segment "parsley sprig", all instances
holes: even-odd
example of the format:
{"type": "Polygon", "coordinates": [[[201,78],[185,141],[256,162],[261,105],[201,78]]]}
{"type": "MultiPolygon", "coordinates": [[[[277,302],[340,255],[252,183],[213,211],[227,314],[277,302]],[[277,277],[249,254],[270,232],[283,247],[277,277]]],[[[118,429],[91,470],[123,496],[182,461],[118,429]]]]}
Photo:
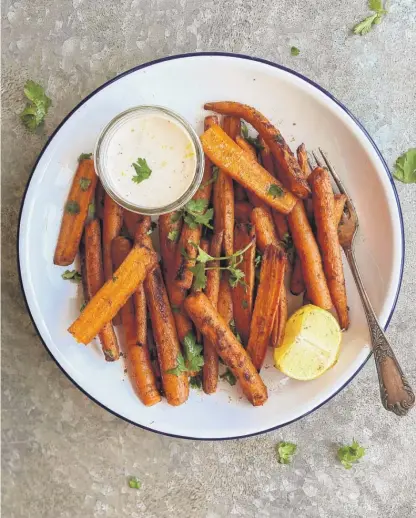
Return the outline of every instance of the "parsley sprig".
{"type": "MultiPolygon", "coordinates": [[[[206,286],[206,271],[214,269],[225,270],[230,273],[229,280],[231,287],[235,288],[240,283],[245,285],[244,278],[245,274],[242,270],[238,268],[243,259],[243,255],[253,244],[253,240],[245,247],[235,252],[231,256],[218,257],[214,257],[207,253],[198,245],[194,243],[189,243],[197,249],[198,254],[195,260],[195,266],[188,268],[194,275],[194,290],[204,289],[206,286]],[[206,266],[208,263],[213,261],[228,261],[227,265],[216,267],[206,266]]],[[[186,251],[182,249],[182,254],[188,257],[186,251]]]]}
{"type": "Polygon", "coordinates": [[[46,115],[52,103],[51,99],[46,94],[43,87],[39,84],[29,79],[24,86],[24,93],[28,101],[24,110],[21,112],[20,117],[24,125],[32,132],[36,130],[44,121],[46,115]]]}
{"type": "Polygon", "coordinates": [[[203,346],[197,343],[195,335],[190,331],[184,338],[184,348],[185,358],[180,352],[177,358],[177,364],[175,368],[165,371],[169,374],[173,374],[177,376],[181,373],[191,372],[194,373],[198,373],[204,364],[204,360],[202,352],[203,350],[203,346]]]}
{"type": "Polygon", "coordinates": [[[398,180],[404,183],[416,183],[416,148],[411,148],[397,159],[395,165],[395,170],[393,176],[398,180]]]}
{"type": "Polygon", "coordinates": [[[282,464],[291,464],[292,458],[296,453],[297,449],[297,445],[293,443],[281,441],[277,444],[275,448],[278,462],[282,464]]]}
{"type": "Polygon", "coordinates": [[[133,182],[137,183],[138,184],[145,180],[149,178],[152,172],[152,171],[148,165],[146,159],[142,158],[138,158],[136,162],[132,163],[132,165],[135,171],[135,175],[132,178],[133,182]]]}
{"type": "Polygon", "coordinates": [[[374,25],[380,24],[385,14],[389,13],[388,12],[384,5],[384,0],[369,0],[368,5],[369,9],[375,13],[367,17],[353,27],[353,32],[354,34],[363,36],[370,32],[374,25]]]}
{"type": "Polygon", "coordinates": [[[365,455],[365,448],[359,445],[359,444],[354,438],[351,446],[344,445],[340,447],[337,452],[337,456],[340,461],[346,469],[351,469],[354,463],[356,462],[365,455]]]}
{"type": "Polygon", "coordinates": [[[189,227],[189,228],[194,229],[198,227],[198,225],[203,225],[208,228],[213,229],[211,222],[214,212],[213,207],[207,210],[208,204],[208,200],[202,199],[191,199],[182,209],[173,215],[171,219],[173,223],[178,221],[182,216],[184,221],[189,227]]]}

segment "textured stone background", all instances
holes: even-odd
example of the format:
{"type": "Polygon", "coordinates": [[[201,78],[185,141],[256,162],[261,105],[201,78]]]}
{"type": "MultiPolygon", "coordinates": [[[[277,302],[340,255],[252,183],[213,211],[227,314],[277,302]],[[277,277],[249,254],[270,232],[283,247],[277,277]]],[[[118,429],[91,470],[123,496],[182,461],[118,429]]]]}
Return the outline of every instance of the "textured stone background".
{"type": "MultiPolygon", "coordinates": [[[[91,402],[69,382],[44,350],[27,316],[16,273],[16,227],[21,197],[32,166],[48,136],[73,106],[105,80],[139,63],[170,54],[214,50],[244,53],[270,59],[296,69],[329,89],[359,117],[373,136],[390,165],[402,151],[416,144],[415,92],[416,82],[416,5],[414,0],[392,0],[391,13],[372,33],[363,38],[350,36],[350,27],[368,13],[365,0],[318,0],[311,2],[293,0],[201,1],[193,0],[57,0],[2,0],[3,130],[2,182],[3,264],[2,292],[3,474],[3,516],[10,518],[169,517],[221,518],[226,517],[391,517],[404,518],[416,516],[415,497],[416,463],[415,458],[416,412],[401,421],[381,409],[373,361],[343,392],[313,415],[284,429],[255,438],[229,442],[193,442],[172,439],[146,432],[118,420],[91,402]],[[28,135],[16,117],[24,105],[22,86],[28,77],[42,82],[54,102],[43,135],[28,135]],[[363,463],[348,472],[334,460],[338,442],[349,442],[354,436],[369,448],[363,463]],[[300,453],[291,467],[276,464],[273,445],[281,439],[297,442],[300,453]],[[144,482],[140,492],[128,489],[125,478],[135,473],[144,482]],[[291,44],[302,49],[299,58],[289,57],[291,44]]],[[[416,382],[415,321],[416,276],[413,261],[416,251],[416,186],[398,185],[405,221],[407,245],[407,261],[400,299],[388,333],[414,386],[416,382]]]]}

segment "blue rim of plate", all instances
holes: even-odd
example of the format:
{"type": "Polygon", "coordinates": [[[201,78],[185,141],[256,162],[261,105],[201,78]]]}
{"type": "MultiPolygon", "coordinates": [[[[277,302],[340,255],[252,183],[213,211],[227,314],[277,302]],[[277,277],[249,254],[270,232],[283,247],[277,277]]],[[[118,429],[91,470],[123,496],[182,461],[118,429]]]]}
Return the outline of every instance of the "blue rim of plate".
{"type": "Polygon", "coordinates": [[[220,441],[240,439],[259,435],[282,428],[305,417],[320,408],[336,396],[353,380],[366,364],[371,356],[371,352],[352,376],[333,394],[314,408],[294,419],[282,424],[257,432],[238,436],[218,438],[203,438],[186,436],[164,432],[136,423],[112,410],[96,399],[87,392],[63,369],[46,344],[37,326],[30,310],[23,284],[21,271],[19,247],[20,241],[20,228],[23,209],[28,189],[33,175],[42,156],[60,129],[71,116],[86,102],[101,90],[119,79],[137,71],[163,62],[191,57],[208,56],[216,56],[234,58],[258,62],[282,70],[299,78],[313,86],[323,93],[338,105],[355,123],[361,130],[373,147],[383,165],[391,184],[396,201],[399,214],[402,244],[402,256],[399,282],[392,307],[384,329],[387,329],[395,309],[402,284],[405,254],[405,241],[403,217],[400,202],[394,181],[386,162],[374,141],[362,124],[341,102],[325,89],[305,76],[289,68],[264,59],[245,55],[222,52],[198,52],[186,54],[180,54],[157,59],[137,66],[124,72],[103,84],[87,96],[68,113],[49,138],[38,157],[31,171],[23,196],[18,220],[17,249],[18,268],[19,280],[26,307],[34,327],[40,339],[48,353],[68,379],[84,394],[95,403],[113,415],[139,428],[166,436],[183,439],[207,441],[220,441]]]}

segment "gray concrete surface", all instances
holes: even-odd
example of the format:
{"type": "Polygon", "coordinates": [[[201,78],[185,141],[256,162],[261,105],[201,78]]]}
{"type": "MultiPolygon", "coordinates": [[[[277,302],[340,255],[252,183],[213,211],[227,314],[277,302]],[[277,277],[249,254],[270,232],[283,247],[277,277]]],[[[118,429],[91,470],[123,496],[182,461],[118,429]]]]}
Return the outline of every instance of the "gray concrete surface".
{"type": "MultiPolygon", "coordinates": [[[[371,133],[390,165],[401,152],[416,144],[415,92],[416,82],[416,5],[414,0],[391,0],[391,12],[379,27],[364,38],[350,36],[350,27],[368,13],[365,0],[318,0],[311,2],[288,0],[237,1],[135,0],[53,0],[3,0],[2,25],[3,82],[2,175],[2,387],[3,391],[2,446],[2,515],[9,518],[170,517],[219,518],[234,517],[409,518],[416,515],[415,498],[416,463],[415,454],[416,412],[402,420],[386,413],[380,406],[375,371],[372,361],[343,392],[314,414],[279,431],[251,439],[227,442],[192,442],[164,437],[127,425],[90,401],[67,380],[43,348],[26,312],[16,272],[16,228],[21,197],[33,163],[49,135],[73,106],[102,82],[139,63],[170,54],[216,50],[244,53],[270,59],[296,69],[329,89],[359,117],[371,133]],[[22,86],[29,77],[44,83],[54,103],[41,136],[25,133],[17,116],[24,105],[22,86]],[[348,472],[334,459],[338,442],[350,442],[353,436],[369,448],[361,464],[348,472]],[[274,444],[281,439],[297,442],[300,452],[292,466],[279,466],[274,455],[274,444]],[[144,482],[140,492],[127,488],[126,476],[135,474],[144,482]],[[291,44],[302,49],[297,59],[289,54],[291,44]]],[[[416,308],[416,276],[413,259],[416,253],[416,185],[398,185],[405,223],[407,254],[402,292],[388,334],[415,387],[416,383],[416,308]]]]}

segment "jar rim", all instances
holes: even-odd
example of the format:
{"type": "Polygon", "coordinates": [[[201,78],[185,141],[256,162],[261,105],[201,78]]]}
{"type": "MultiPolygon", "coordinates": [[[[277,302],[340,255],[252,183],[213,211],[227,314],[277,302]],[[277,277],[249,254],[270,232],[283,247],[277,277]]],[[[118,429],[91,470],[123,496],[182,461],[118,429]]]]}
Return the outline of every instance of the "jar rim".
{"type": "Polygon", "coordinates": [[[154,216],[168,213],[179,209],[183,206],[191,199],[198,189],[202,181],[204,170],[204,154],[201,142],[197,134],[189,122],[176,112],[166,107],[157,105],[138,105],[122,112],[115,116],[102,130],[96,142],[94,153],[94,161],[97,174],[106,192],[117,204],[130,211],[140,214],[154,216]],[[104,166],[104,161],[102,145],[107,135],[115,125],[128,116],[136,112],[158,112],[172,117],[182,128],[187,134],[193,143],[196,154],[196,163],[194,176],[191,183],[185,192],[176,200],[166,205],[158,207],[143,207],[121,197],[113,189],[110,184],[108,176],[108,172],[104,166]]]}

